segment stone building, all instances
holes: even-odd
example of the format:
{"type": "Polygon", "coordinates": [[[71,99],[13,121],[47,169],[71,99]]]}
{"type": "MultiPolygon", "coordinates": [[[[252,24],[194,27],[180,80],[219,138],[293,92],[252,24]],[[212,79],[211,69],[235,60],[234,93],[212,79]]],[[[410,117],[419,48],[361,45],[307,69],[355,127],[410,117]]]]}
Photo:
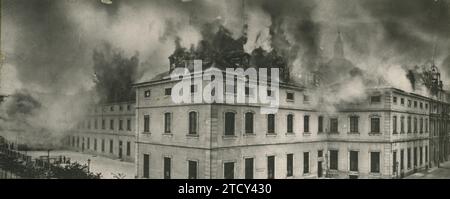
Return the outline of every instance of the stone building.
{"type": "Polygon", "coordinates": [[[67,138],[66,142],[69,149],[75,150],[80,152],[104,156],[125,161],[134,162],[135,144],[135,106],[134,102],[127,102],[125,103],[103,104],[93,106],[89,111],[84,121],[80,122],[76,129],[74,129],[74,133],[67,138]]]}

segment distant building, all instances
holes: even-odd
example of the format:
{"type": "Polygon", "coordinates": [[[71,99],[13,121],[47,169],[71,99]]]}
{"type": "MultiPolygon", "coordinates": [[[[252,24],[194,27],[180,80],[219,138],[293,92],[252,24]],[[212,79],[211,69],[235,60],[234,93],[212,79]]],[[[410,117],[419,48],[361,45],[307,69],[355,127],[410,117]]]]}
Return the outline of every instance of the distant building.
{"type": "Polygon", "coordinates": [[[84,121],[80,122],[72,135],[69,136],[66,140],[66,145],[70,149],[85,153],[94,154],[130,162],[134,162],[135,138],[135,106],[134,102],[130,102],[126,103],[120,103],[96,105],[92,107],[84,121]]]}

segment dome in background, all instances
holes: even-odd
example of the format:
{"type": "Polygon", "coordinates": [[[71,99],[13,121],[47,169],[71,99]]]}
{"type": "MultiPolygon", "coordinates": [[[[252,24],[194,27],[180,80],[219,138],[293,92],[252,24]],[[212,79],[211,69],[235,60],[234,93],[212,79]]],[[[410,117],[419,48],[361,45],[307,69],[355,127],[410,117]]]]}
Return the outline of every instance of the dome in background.
{"type": "Polygon", "coordinates": [[[333,58],[326,63],[322,64],[319,68],[318,73],[320,77],[322,85],[328,85],[338,83],[363,74],[362,70],[355,66],[352,62],[345,58],[344,53],[343,43],[340,32],[338,32],[338,36],[335,43],[334,48],[334,53],[333,58]]]}

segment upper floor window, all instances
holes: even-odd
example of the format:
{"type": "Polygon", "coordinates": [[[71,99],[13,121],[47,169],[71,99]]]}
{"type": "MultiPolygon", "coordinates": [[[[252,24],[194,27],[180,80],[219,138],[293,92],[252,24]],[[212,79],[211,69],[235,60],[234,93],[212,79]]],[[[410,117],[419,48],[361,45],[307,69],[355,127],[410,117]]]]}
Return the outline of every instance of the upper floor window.
{"type": "Polygon", "coordinates": [[[371,96],[370,100],[372,104],[373,103],[381,103],[381,95],[374,95],[376,96],[371,96]]]}
{"type": "Polygon", "coordinates": [[[275,134],[275,116],[274,114],[270,114],[267,116],[268,124],[267,122],[268,128],[268,134],[275,134]]]}
{"type": "Polygon", "coordinates": [[[287,115],[287,133],[293,133],[293,116],[294,115],[291,114],[287,115]]]}
{"type": "Polygon", "coordinates": [[[318,131],[319,133],[323,132],[323,116],[319,116],[318,119],[318,131]]]}
{"type": "Polygon", "coordinates": [[[414,117],[414,133],[417,133],[418,131],[418,121],[416,117],[414,117]]]}
{"type": "Polygon", "coordinates": [[[304,133],[309,133],[310,129],[309,131],[309,122],[310,116],[309,115],[305,115],[304,118],[304,133]]]}
{"type": "Polygon", "coordinates": [[[245,113],[245,133],[248,134],[253,134],[254,132],[254,114],[252,112],[249,112],[245,113]]]}
{"type": "Polygon", "coordinates": [[[150,116],[148,115],[144,115],[144,132],[150,132],[150,116]]]}
{"type": "Polygon", "coordinates": [[[123,111],[123,106],[121,104],[119,107],[120,112],[121,111],[123,111]]]}
{"type": "Polygon", "coordinates": [[[408,100],[407,102],[407,106],[410,107],[411,107],[412,103],[411,100],[408,100]]]}
{"type": "Polygon", "coordinates": [[[417,108],[418,104],[417,105],[417,101],[412,102],[414,103],[414,108],[417,108]]]}
{"type": "Polygon", "coordinates": [[[423,103],[421,101],[419,104],[420,109],[423,109],[423,103]]]}
{"type": "Polygon", "coordinates": [[[405,127],[404,129],[405,124],[404,126],[405,122],[404,120],[405,120],[404,116],[401,116],[400,121],[400,125],[401,129],[400,127],[400,133],[404,133],[405,131],[405,127]]]}
{"type": "Polygon", "coordinates": [[[170,133],[171,131],[171,113],[165,113],[164,116],[164,133],[170,133]]]}
{"type": "Polygon", "coordinates": [[[305,103],[309,103],[310,99],[309,95],[304,94],[303,97],[304,104],[305,103]]]}
{"type": "Polygon", "coordinates": [[[102,119],[102,129],[105,129],[106,128],[105,121],[106,120],[102,119]]]}
{"type": "Polygon", "coordinates": [[[397,97],[395,95],[393,98],[393,103],[396,104],[397,104],[397,97]]]}
{"type": "Polygon", "coordinates": [[[127,119],[127,130],[130,131],[131,131],[131,119],[127,119]]]}
{"type": "Polygon", "coordinates": [[[189,135],[196,135],[198,133],[197,130],[197,124],[198,116],[197,112],[192,111],[192,112],[189,113],[189,135]]]}
{"type": "Polygon", "coordinates": [[[112,118],[110,121],[110,130],[114,130],[114,121],[112,118]]]}
{"type": "Polygon", "coordinates": [[[404,105],[405,103],[404,98],[401,98],[400,101],[401,105],[404,105]]]}
{"type": "Polygon", "coordinates": [[[110,111],[114,111],[114,106],[111,106],[110,109],[110,111]]]}
{"type": "Polygon", "coordinates": [[[350,133],[358,133],[359,131],[359,127],[358,129],[359,123],[358,125],[359,121],[358,122],[359,118],[358,116],[350,116],[350,133]]]}
{"type": "Polygon", "coordinates": [[[393,116],[393,134],[397,134],[397,116],[393,116]]]}
{"type": "Polygon", "coordinates": [[[165,88],[165,94],[166,96],[170,96],[172,91],[171,88],[165,88]]]}
{"type": "Polygon", "coordinates": [[[119,130],[123,130],[123,121],[121,118],[119,121],[119,130]]]}
{"type": "Polygon", "coordinates": [[[338,119],[336,118],[330,118],[330,133],[338,133],[338,119]]]}
{"type": "Polygon", "coordinates": [[[146,98],[150,98],[151,94],[151,91],[150,90],[146,90],[145,92],[144,90],[144,97],[146,98]]]}
{"type": "Polygon", "coordinates": [[[412,131],[412,129],[411,126],[412,128],[411,123],[411,116],[408,116],[407,119],[407,133],[411,133],[412,131]]]}
{"type": "Polygon", "coordinates": [[[375,117],[371,118],[371,133],[380,133],[380,118],[378,117],[375,117]]]}
{"type": "Polygon", "coordinates": [[[423,122],[424,122],[422,117],[421,119],[420,117],[420,132],[422,135],[423,131],[423,122]]]}
{"type": "Polygon", "coordinates": [[[225,113],[225,135],[229,135],[230,136],[235,135],[235,113],[233,112],[229,112],[225,113]]]}
{"type": "Polygon", "coordinates": [[[127,105],[127,110],[130,111],[131,110],[131,106],[129,105],[127,105]]]}
{"type": "Polygon", "coordinates": [[[286,96],[287,101],[294,101],[294,93],[292,92],[288,92],[287,91],[286,96]]]}

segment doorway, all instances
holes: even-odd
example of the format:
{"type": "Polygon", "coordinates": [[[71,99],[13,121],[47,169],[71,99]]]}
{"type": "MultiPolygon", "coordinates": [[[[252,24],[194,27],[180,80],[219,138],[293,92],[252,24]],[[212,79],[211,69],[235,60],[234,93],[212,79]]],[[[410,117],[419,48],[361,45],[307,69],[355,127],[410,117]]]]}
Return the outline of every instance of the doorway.
{"type": "Polygon", "coordinates": [[[317,170],[318,174],[318,178],[322,178],[323,176],[323,174],[322,161],[318,161],[318,172],[317,170]]]}

